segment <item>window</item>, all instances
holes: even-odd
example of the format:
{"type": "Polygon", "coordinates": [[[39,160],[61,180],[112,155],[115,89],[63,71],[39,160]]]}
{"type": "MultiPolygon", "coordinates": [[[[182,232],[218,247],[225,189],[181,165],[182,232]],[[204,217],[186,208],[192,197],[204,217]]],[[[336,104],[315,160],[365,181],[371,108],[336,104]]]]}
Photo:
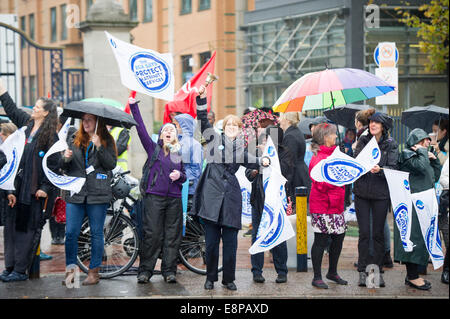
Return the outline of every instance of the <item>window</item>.
{"type": "Polygon", "coordinates": [[[185,56],[181,56],[182,62],[181,60],[182,66],[182,83],[184,83],[188,81],[193,75],[192,70],[192,55],[183,55],[185,56]]]}
{"type": "Polygon", "coordinates": [[[37,79],[35,75],[30,75],[29,78],[29,90],[30,88],[29,95],[29,100],[30,106],[37,98],[37,93],[36,86],[37,82],[36,81],[37,79]]]}
{"type": "Polygon", "coordinates": [[[27,90],[27,78],[26,76],[22,76],[22,105],[28,105],[28,102],[27,97],[28,97],[27,90]]]}
{"type": "Polygon", "coordinates": [[[66,40],[67,38],[67,29],[66,20],[67,16],[66,9],[66,4],[64,4],[60,6],[61,16],[61,40],[66,40]]]}
{"type": "Polygon", "coordinates": [[[34,40],[35,38],[35,21],[34,14],[30,14],[29,17],[29,34],[30,38],[34,40]]]}
{"type": "Polygon", "coordinates": [[[132,21],[136,21],[137,19],[137,0],[129,0],[129,16],[132,21]]]}
{"type": "Polygon", "coordinates": [[[93,4],[93,0],[86,0],[86,11],[88,11],[92,5],[93,4]]]}
{"type": "Polygon", "coordinates": [[[181,0],[181,14],[187,14],[192,12],[192,0],[181,0]]]}
{"type": "Polygon", "coordinates": [[[198,9],[199,11],[203,10],[207,10],[210,9],[211,5],[210,0],[197,0],[199,1],[198,5],[199,3],[198,9]]]}
{"type": "Polygon", "coordinates": [[[151,22],[152,20],[152,1],[154,0],[144,0],[144,7],[143,18],[143,22],[151,22]]]}
{"type": "Polygon", "coordinates": [[[56,17],[57,19],[56,12],[56,7],[54,7],[50,9],[51,30],[51,42],[56,42],[57,40],[57,24],[56,17]]]}
{"type": "Polygon", "coordinates": [[[203,52],[199,54],[200,58],[200,67],[202,67],[211,57],[211,52],[207,51],[208,52],[203,52]]]}
{"type": "MultiPolygon", "coordinates": [[[[26,18],[27,17],[23,16],[21,17],[20,18],[20,29],[25,32],[26,32],[26,18]]],[[[21,48],[24,48],[25,46],[25,42],[22,36],[21,39],[21,48]]]]}

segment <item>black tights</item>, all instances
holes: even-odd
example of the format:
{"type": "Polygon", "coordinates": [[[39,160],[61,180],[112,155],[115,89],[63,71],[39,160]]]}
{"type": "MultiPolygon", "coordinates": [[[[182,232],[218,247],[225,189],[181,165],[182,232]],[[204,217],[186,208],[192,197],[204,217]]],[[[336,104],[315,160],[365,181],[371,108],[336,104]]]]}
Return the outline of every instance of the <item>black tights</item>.
{"type": "Polygon", "coordinates": [[[324,251],[328,245],[328,239],[331,238],[331,243],[329,249],[329,267],[328,274],[333,275],[337,275],[337,266],[339,258],[342,248],[345,233],[338,235],[334,234],[314,233],[314,242],[311,249],[311,256],[314,273],[314,280],[322,280],[321,270],[322,260],[324,251]]]}
{"type": "Polygon", "coordinates": [[[404,264],[405,264],[407,272],[407,278],[410,280],[414,280],[419,278],[419,266],[418,264],[405,262],[404,264]]]}

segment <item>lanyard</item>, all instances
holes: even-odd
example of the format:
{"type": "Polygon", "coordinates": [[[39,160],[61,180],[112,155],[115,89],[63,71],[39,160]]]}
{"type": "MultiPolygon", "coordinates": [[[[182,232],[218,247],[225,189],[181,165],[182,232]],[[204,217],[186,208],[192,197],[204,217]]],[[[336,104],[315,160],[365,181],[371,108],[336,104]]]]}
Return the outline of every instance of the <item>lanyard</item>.
{"type": "Polygon", "coordinates": [[[88,165],[88,156],[89,150],[93,145],[93,144],[91,141],[86,150],[85,157],[85,166],[87,169],[88,165]]]}

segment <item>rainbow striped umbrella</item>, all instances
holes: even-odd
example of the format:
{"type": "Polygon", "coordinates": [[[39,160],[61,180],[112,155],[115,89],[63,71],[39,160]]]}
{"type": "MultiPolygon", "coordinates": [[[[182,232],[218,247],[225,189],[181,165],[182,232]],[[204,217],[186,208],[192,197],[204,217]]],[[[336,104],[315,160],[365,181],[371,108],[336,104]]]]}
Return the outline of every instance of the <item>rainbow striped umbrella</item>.
{"type": "Polygon", "coordinates": [[[273,109],[276,112],[299,112],[307,110],[320,109],[327,109],[336,106],[344,105],[355,102],[368,99],[386,94],[396,89],[373,74],[362,70],[349,68],[338,68],[336,69],[327,69],[323,71],[310,73],[303,76],[288,87],[274,104],[273,109]]]}

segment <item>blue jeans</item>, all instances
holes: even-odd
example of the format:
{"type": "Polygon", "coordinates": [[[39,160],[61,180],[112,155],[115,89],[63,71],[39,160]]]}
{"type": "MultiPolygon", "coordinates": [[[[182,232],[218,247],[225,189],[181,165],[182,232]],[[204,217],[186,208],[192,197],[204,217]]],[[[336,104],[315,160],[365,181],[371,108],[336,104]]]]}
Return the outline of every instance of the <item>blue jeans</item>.
{"type": "Polygon", "coordinates": [[[103,228],[106,216],[106,212],[109,204],[77,204],[67,203],[66,208],[66,237],[65,244],[66,266],[77,264],[78,240],[83,220],[86,214],[87,214],[89,221],[91,237],[91,258],[89,268],[93,269],[101,266],[104,247],[104,239],[103,228]]]}

